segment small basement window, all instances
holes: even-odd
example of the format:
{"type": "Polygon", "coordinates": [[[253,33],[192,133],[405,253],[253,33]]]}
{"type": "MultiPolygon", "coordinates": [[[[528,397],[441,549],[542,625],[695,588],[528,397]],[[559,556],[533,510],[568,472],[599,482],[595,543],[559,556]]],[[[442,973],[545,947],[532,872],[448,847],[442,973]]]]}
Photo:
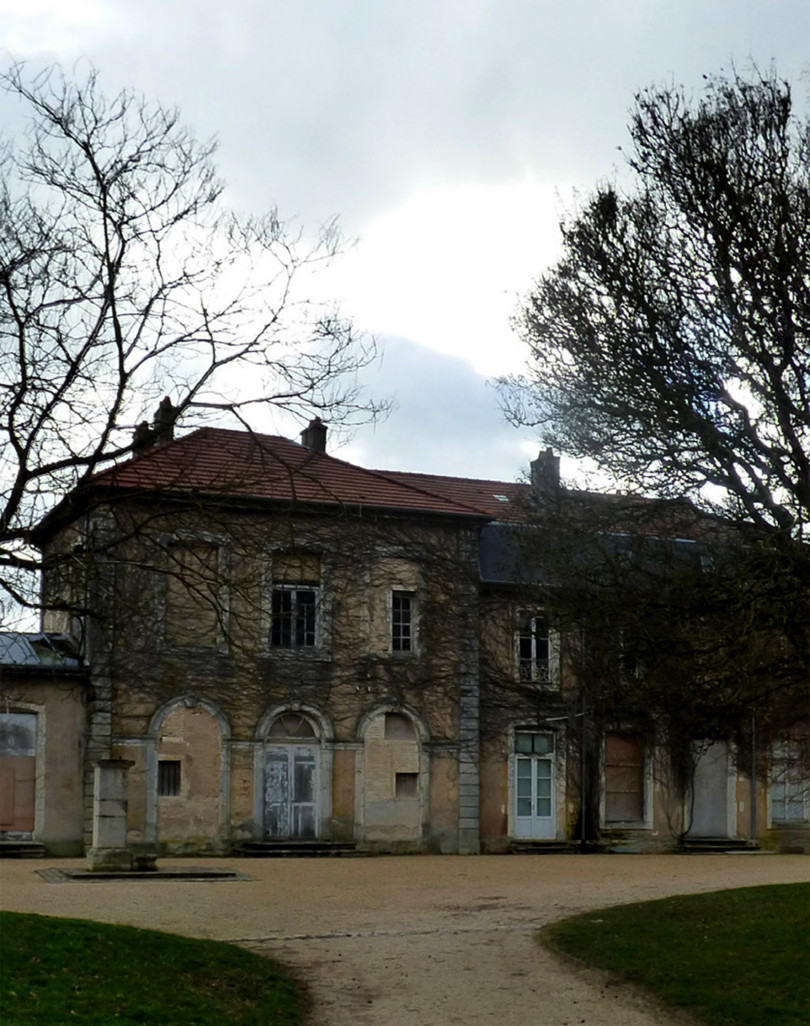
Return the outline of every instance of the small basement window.
{"type": "Polygon", "coordinates": [[[172,797],[180,795],[181,772],[181,764],[180,760],[173,760],[163,759],[158,761],[158,796],[165,797],[172,797]]]}
{"type": "Polygon", "coordinates": [[[395,775],[395,798],[414,798],[418,797],[418,774],[411,772],[397,772],[395,775]]]}

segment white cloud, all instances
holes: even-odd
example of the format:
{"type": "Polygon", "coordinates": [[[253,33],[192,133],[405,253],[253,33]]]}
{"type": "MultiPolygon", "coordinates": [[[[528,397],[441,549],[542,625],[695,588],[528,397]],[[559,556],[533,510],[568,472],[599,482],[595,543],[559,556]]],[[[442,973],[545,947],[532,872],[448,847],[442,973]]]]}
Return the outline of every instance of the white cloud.
{"type": "Polygon", "coordinates": [[[560,199],[553,187],[528,180],[516,183],[449,186],[420,190],[398,208],[376,219],[362,231],[358,244],[336,270],[335,291],[361,326],[375,332],[401,335],[445,354],[463,357],[482,375],[497,375],[519,369],[524,359],[523,347],[510,330],[509,321],[520,297],[535,277],[558,256],[560,199]]]}
{"type": "Polygon", "coordinates": [[[82,50],[94,38],[120,27],[121,17],[108,3],[103,0],[0,0],[0,27],[4,48],[18,58],[50,51],[63,54],[82,50]]]}

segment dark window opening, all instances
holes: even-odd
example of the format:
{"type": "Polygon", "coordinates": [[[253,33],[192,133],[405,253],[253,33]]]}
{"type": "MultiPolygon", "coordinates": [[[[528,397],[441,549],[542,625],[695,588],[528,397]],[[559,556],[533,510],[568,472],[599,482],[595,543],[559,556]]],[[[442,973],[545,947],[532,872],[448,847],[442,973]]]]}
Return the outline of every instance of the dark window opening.
{"type": "Polygon", "coordinates": [[[391,600],[392,621],[391,619],[392,631],[391,643],[393,652],[409,652],[413,650],[413,626],[414,598],[413,593],[404,591],[393,591],[391,600]]]}
{"type": "Polygon", "coordinates": [[[300,585],[278,585],[273,587],[272,598],[272,614],[271,643],[273,647],[289,649],[302,648],[314,648],[317,643],[317,621],[318,589],[312,586],[300,585]]]}
{"type": "Polygon", "coordinates": [[[550,668],[551,647],[549,629],[546,619],[522,613],[519,620],[518,641],[518,661],[519,677],[521,681],[547,683],[551,681],[550,668]]]}
{"type": "Polygon", "coordinates": [[[158,765],[158,795],[162,797],[172,797],[180,795],[181,770],[181,764],[180,760],[159,760],[158,765]]]}
{"type": "Polygon", "coordinates": [[[418,797],[418,773],[401,773],[399,772],[395,774],[395,798],[414,798],[418,797]]]}

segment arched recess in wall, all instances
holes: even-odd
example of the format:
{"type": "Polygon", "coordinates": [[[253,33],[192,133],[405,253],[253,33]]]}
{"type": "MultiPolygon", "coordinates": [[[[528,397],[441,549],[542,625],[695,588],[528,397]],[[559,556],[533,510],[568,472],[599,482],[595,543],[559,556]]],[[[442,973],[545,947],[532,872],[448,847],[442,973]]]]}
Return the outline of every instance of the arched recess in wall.
{"type": "Polygon", "coordinates": [[[429,757],[425,746],[430,737],[426,727],[415,711],[403,706],[386,705],[372,710],[361,719],[357,732],[363,743],[359,785],[357,789],[357,820],[363,839],[370,842],[400,844],[418,844],[425,836],[429,815],[429,757]]]}
{"type": "Polygon", "coordinates": [[[147,759],[147,840],[165,845],[172,851],[209,849],[220,850],[228,845],[230,782],[230,724],[224,713],[211,701],[192,695],[185,695],[166,703],[155,712],[150,723],[147,759]]]}
{"type": "Polygon", "coordinates": [[[317,708],[299,703],[290,703],[273,707],[265,712],[256,729],[257,746],[254,767],[255,818],[263,838],[268,841],[307,840],[330,837],[332,815],[333,731],[330,720],[317,708]]]}

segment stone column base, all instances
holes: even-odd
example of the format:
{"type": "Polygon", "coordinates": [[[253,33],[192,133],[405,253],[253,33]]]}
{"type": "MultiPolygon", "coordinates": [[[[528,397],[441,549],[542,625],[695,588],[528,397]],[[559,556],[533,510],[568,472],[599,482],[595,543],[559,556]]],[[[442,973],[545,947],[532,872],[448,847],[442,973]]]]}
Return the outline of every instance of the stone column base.
{"type": "Polygon", "coordinates": [[[92,848],[87,853],[86,860],[88,870],[93,871],[130,872],[133,868],[133,857],[130,849],[120,848],[92,848]]]}

